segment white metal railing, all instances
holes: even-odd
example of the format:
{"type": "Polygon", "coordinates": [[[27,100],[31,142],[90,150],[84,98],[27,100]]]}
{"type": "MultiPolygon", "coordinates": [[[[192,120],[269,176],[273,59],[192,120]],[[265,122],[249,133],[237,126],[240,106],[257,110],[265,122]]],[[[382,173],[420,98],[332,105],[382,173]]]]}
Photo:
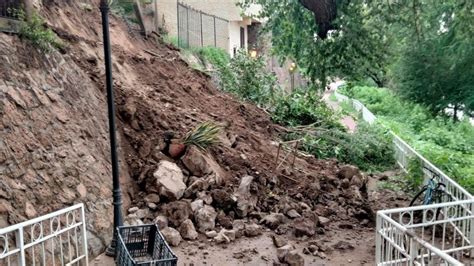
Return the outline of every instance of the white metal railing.
{"type": "Polygon", "coordinates": [[[462,265],[474,262],[474,200],[469,200],[387,210],[377,212],[376,245],[376,265],[462,265]]]}
{"type": "Polygon", "coordinates": [[[21,223],[0,229],[0,265],[16,265],[20,266],[31,265],[88,265],[87,241],[86,234],[86,227],[84,205],[81,203],[37,218],[21,223]]]}
{"type": "MultiPolygon", "coordinates": [[[[408,171],[410,159],[416,158],[421,164],[425,180],[429,179],[436,175],[439,182],[444,183],[446,196],[442,198],[443,203],[428,205],[387,210],[377,212],[376,233],[376,265],[455,265],[474,264],[474,197],[462,187],[420,154],[391,130],[395,151],[395,157],[398,164],[404,171],[408,171]]],[[[338,101],[350,102],[355,110],[362,114],[362,119],[372,125],[376,120],[376,116],[359,101],[352,99],[335,91],[335,96],[338,101]]]]}
{"type": "MultiPolygon", "coordinates": [[[[445,192],[450,195],[454,201],[461,200],[473,199],[474,197],[437,167],[430,162],[409,145],[401,138],[393,132],[389,131],[393,137],[393,141],[395,150],[395,156],[397,163],[404,171],[408,171],[409,163],[411,159],[416,158],[421,162],[425,180],[431,178],[435,173],[440,179],[446,186],[445,192]],[[424,169],[430,169],[430,171],[424,169]]],[[[358,100],[352,99],[335,91],[334,94],[337,100],[341,102],[347,102],[351,103],[354,109],[362,114],[362,119],[372,125],[376,120],[376,116],[358,100]]]]}

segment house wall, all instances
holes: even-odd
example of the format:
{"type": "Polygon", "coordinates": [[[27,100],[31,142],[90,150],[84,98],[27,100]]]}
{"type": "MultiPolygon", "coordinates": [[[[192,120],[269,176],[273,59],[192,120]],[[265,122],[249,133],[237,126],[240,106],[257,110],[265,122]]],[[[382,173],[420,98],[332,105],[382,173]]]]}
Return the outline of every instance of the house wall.
{"type": "Polygon", "coordinates": [[[230,21],[229,24],[229,53],[233,58],[234,54],[234,49],[235,47],[237,52],[241,47],[240,32],[240,28],[242,27],[244,28],[245,36],[244,40],[245,46],[242,48],[246,50],[248,49],[248,26],[246,22],[247,21],[230,21]]]}
{"type": "Polygon", "coordinates": [[[177,16],[177,8],[178,0],[155,0],[157,1],[156,5],[158,10],[157,15],[158,13],[158,25],[169,33],[170,36],[178,36],[177,23],[178,25],[177,16]]]}

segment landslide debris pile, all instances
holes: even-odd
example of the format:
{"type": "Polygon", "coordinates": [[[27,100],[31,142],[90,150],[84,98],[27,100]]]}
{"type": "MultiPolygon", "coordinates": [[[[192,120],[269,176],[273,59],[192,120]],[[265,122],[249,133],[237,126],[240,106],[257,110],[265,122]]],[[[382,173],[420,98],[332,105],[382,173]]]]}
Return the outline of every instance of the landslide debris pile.
{"type": "MultiPolygon", "coordinates": [[[[330,230],[370,224],[373,215],[368,205],[365,178],[354,166],[343,166],[332,160],[324,161],[309,157],[297,157],[294,169],[285,164],[275,171],[279,127],[272,123],[267,113],[253,105],[241,102],[217,89],[206,74],[193,70],[181,59],[178,51],[153,37],[146,40],[134,33],[120,19],[112,18],[111,26],[117,111],[123,188],[125,196],[126,222],[130,224],[157,222],[170,244],[176,246],[184,239],[208,238],[220,243],[230,242],[239,237],[255,237],[262,233],[263,227],[272,230],[278,235],[291,234],[298,237],[310,238],[330,230]],[[180,138],[193,127],[204,121],[213,121],[221,126],[220,143],[205,152],[190,146],[182,157],[173,160],[166,152],[166,139],[170,134],[180,138]]],[[[78,201],[91,201],[87,205],[88,217],[102,222],[90,221],[90,229],[101,239],[94,242],[94,254],[103,249],[111,231],[103,217],[110,217],[111,202],[97,206],[91,202],[100,194],[100,200],[111,198],[105,187],[110,186],[110,170],[106,163],[108,159],[104,94],[104,75],[99,10],[81,8],[81,2],[97,6],[99,1],[51,1],[41,12],[48,19],[48,25],[68,44],[64,55],[55,54],[58,60],[32,70],[37,83],[48,84],[53,81],[37,78],[61,66],[62,75],[50,77],[59,80],[55,86],[68,89],[64,92],[58,91],[40,114],[53,111],[58,119],[47,133],[54,139],[68,133],[68,138],[57,141],[73,146],[62,155],[53,146],[47,154],[57,154],[61,160],[45,160],[51,173],[71,163],[66,159],[77,156],[83,168],[77,170],[77,179],[68,179],[68,172],[61,176],[49,175],[49,171],[40,171],[43,179],[49,176],[48,182],[41,181],[41,188],[53,194],[71,190],[67,198],[50,196],[46,199],[55,207],[78,201]],[[75,125],[64,132],[52,130],[69,124],[75,125]],[[80,185],[82,171],[87,171],[86,185],[80,185]],[[81,149],[74,148],[76,139],[81,139],[81,149]],[[70,107],[80,105],[64,119],[70,107]],[[96,162],[101,172],[90,168],[96,162]],[[100,173],[100,178],[93,179],[94,173],[100,173]],[[75,183],[61,185],[64,180],[75,183]],[[67,105],[57,105],[66,99],[67,105]],[[64,65],[75,71],[71,73],[64,65]]],[[[34,134],[42,132],[44,127],[33,126],[28,129],[34,134]]],[[[294,259],[293,251],[289,250],[280,260],[294,259]]],[[[21,42],[20,49],[34,49],[21,42]]],[[[9,100],[14,107],[15,94],[11,94],[9,100]]],[[[23,217],[20,209],[8,209],[23,217]]],[[[27,65],[18,67],[18,71],[32,68],[27,65]]],[[[9,127],[15,129],[21,126],[10,122],[9,127]]],[[[15,109],[23,108],[18,99],[15,109]]],[[[33,186],[23,189],[31,192],[35,190],[33,186]]],[[[324,252],[323,247],[311,252],[324,252]]],[[[21,207],[23,202],[11,206],[21,207]]],[[[34,175],[28,180],[40,177],[34,175]]]]}

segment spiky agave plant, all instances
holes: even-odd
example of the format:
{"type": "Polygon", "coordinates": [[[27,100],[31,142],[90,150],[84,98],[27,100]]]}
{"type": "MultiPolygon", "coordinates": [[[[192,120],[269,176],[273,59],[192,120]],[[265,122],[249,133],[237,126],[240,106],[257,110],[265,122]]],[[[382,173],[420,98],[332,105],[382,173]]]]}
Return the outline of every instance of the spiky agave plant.
{"type": "Polygon", "coordinates": [[[210,146],[218,143],[218,135],[220,131],[220,127],[212,122],[205,122],[200,124],[195,128],[191,131],[187,133],[184,139],[184,144],[188,146],[191,145],[197,146],[196,147],[201,150],[204,150],[210,146]]]}

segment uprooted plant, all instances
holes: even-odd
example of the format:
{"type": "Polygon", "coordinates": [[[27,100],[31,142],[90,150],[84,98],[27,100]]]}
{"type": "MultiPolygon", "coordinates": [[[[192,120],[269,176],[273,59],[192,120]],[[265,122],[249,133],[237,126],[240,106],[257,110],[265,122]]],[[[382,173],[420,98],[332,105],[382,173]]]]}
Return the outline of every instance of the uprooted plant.
{"type": "Polygon", "coordinates": [[[169,147],[169,153],[173,158],[177,158],[184,154],[186,147],[193,146],[199,149],[204,151],[211,146],[218,143],[218,135],[220,131],[220,127],[214,123],[208,121],[198,125],[193,129],[187,133],[183,139],[174,139],[169,147]]]}

